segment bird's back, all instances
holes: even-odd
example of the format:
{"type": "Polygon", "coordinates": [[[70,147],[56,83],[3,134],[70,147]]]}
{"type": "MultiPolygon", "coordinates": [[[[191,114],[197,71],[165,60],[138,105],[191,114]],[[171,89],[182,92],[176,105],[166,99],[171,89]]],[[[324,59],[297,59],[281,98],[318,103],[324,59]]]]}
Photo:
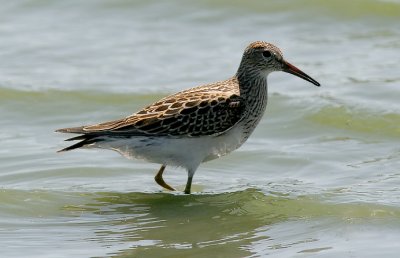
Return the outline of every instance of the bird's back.
{"type": "MultiPolygon", "coordinates": [[[[74,137],[68,140],[84,140],[88,138],[93,139],[100,136],[121,137],[150,136],[156,137],[163,136],[176,136],[195,137],[207,135],[218,135],[230,129],[242,118],[244,107],[240,97],[239,86],[236,77],[231,79],[188,89],[166,97],[125,118],[92,125],[59,129],[58,132],[69,133],[83,134],[83,136],[74,137]]],[[[78,144],[78,148],[85,145],[78,144]]]]}

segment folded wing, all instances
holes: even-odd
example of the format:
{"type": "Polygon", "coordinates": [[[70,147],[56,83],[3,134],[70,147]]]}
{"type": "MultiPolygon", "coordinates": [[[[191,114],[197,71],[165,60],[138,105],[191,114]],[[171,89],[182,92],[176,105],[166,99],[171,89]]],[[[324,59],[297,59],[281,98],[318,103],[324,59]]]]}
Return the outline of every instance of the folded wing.
{"type": "Polygon", "coordinates": [[[211,91],[207,89],[196,88],[192,91],[188,90],[166,97],[134,114],[125,118],[93,125],[60,129],[56,132],[84,134],[67,140],[82,140],[82,141],[63,150],[78,148],[96,141],[100,136],[123,137],[146,136],[181,136],[194,137],[208,135],[218,135],[228,130],[236,124],[241,119],[244,108],[243,102],[237,92],[221,91],[211,91]]]}

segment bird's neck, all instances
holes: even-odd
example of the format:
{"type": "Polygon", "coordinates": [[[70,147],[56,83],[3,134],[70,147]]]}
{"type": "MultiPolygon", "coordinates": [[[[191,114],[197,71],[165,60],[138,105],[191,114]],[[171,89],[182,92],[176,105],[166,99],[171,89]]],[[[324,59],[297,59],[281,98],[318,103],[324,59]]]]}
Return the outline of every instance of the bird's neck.
{"type": "Polygon", "coordinates": [[[257,104],[253,102],[261,101],[265,101],[266,106],[267,94],[268,90],[267,89],[267,73],[262,72],[253,70],[248,71],[239,69],[236,75],[238,82],[239,86],[240,96],[245,100],[246,104],[257,104]]]}
{"type": "Polygon", "coordinates": [[[242,125],[243,130],[243,134],[242,143],[248,138],[255,128],[261,119],[263,115],[267,105],[267,91],[267,74],[257,73],[243,73],[245,72],[240,73],[238,72],[236,76],[239,85],[240,97],[244,100],[245,111],[243,115],[242,125]]]}

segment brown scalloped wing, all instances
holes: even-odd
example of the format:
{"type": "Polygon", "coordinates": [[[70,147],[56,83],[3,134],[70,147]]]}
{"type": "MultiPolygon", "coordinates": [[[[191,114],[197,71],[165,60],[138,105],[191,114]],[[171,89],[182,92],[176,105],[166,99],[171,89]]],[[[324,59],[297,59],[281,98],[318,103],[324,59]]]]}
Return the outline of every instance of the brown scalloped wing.
{"type": "Polygon", "coordinates": [[[208,135],[217,134],[225,131],[234,125],[240,120],[243,110],[243,105],[240,101],[240,97],[232,91],[222,91],[218,88],[200,88],[190,89],[165,98],[124,119],[102,123],[97,125],[87,126],[82,129],[88,133],[103,132],[109,134],[116,134],[133,135],[137,134],[152,135],[166,135],[177,136],[181,135],[194,136],[208,135]]]}

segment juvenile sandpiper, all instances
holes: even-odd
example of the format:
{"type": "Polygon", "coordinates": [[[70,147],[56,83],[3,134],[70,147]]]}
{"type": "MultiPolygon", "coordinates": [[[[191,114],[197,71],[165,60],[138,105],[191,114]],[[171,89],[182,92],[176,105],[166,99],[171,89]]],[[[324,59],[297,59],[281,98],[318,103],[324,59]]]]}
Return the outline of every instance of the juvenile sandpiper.
{"type": "Polygon", "coordinates": [[[190,194],[192,181],[195,171],[201,163],[215,159],[225,155],[238,148],[246,141],[261,119],[267,105],[267,77],[271,72],[280,71],[290,73],[314,84],[320,86],[318,82],[291,64],[284,60],[281,51],[275,45],[262,41],[257,41],[250,44],[245,50],[239,67],[235,75],[229,79],[188,89],[166,97],[125,118],[93,125],[59,129],[55,132],[81,134],[65,141],[79,140],[79,142],[61,150],[59,152],[67,151],[79,148],[99,148],[115,150],[127,158],[137,158],[160,164],[161,168],[155,176],[155,181],[161,186],[169,190],[176,190],[163,180],[163,173],[167,165],[182,167],[187,170],[188,176],[184,193],[190,194]]]}

